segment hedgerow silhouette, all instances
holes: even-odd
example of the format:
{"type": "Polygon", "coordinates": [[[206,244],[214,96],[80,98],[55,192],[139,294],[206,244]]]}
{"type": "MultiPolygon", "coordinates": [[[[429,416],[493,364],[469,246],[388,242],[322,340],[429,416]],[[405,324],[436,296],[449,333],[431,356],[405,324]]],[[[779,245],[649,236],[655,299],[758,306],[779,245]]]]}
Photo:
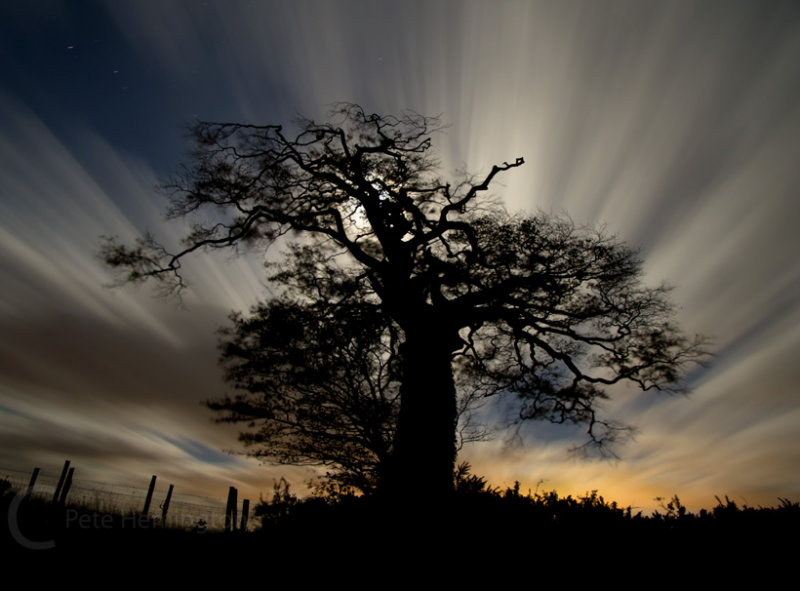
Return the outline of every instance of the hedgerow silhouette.
{"type": "Polygon", "coordinates": [[[455,472],[455,493],[448,504],[443,505],[430,496],[422,482],[417,488],[419,497],[408,502],[410,514],[394,505],[383,505],[378,498],[316,488],[313,495],[302,498],[291,492],[289,483],[283,479],[276,483],[273,499],[263,500],[255,507],[255,515],[261,518],[261,532],[273,533],[309,527],[319,529],[343,527],[387,530],[386,526],[442,528],[451,531],[468,530],[503,533],[529,531],[555,536],[602,530],[609,539],[634,534],[655,538],[666,535],[723,534],[734,532],[744,536],[762,529],[796,531],[800,521],[800,504],[781,497],[776,507],[739,506],[727,496],[716,498],[717,504],[709,510],[702,509],[697,513],[690,512],[675,494],[669,501],[657,497],[662,507],[648,515],[604,498],[596,489],[579,496],[560,496],[557,491],[522,491],[520,482],[505,488],[490,485],[486,478],[472,473],[468,463],[462,463],[455,472]],[[430,511],[420,511],[420,507],[429,507],[430,511]]]}

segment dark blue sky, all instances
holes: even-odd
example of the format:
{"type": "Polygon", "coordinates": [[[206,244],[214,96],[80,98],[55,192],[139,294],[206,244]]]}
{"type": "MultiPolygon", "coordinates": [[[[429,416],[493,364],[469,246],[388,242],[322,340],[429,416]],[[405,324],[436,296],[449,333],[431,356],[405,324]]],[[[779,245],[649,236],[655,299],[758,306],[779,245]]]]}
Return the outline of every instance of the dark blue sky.
{"type": "Polygon", "coordinates": [[[437,145],[446,176],[461,167],[476,172],[522,155],[527,162],[496,189],[511,211],[568,211],[578,223],[605,224],[614,233],[643,249],[648,281],[671,283],[684,327],[714,337],[718,355],[709,370],[697,373],[692,397],[672,400],[621,392],[606,411],[641,428],[638,439],[621,449],[619,463],[577,463],[564,457],[573,434],[542,426],[525,430],[525,446],[505,447],[503,438],[465,450],[465,458],[497,484],[515,480],[578,493],[593,489],[625,503],[653,507],[653,497],[677,494],[695,505],[712,505],[714,493],[766,504],[800,493],[796,467],[800,450],[800,364],[800,268],[797,264],[800,172],[800,11],[796,2],[680,1],[319,2],[207,1],[9,2],[0,5],[0,262],[4,288],[0,303],[0,468],[57,467],[64,458],[101,474],[140,479],[154,473],[222,492],[233,482],[256,495],[281,473],[299,480],[310,476],[302,470],[264,468],[237,456],[224,463],[205,450],[236,448],[235,432],[213,424],[199,401],[222,393],[213,333],[232,308],[242,310],[268,293],[259,259],[199,258],[187,270],[194,287],[185,312],[141,289],[107,289],[111,276],[96,258],[101,233],[131,238],[146,228],[173,242],[182,232],[162,219],[163,204],[154,187],[178,167],[188,147],[182,129],[195,118],[289,124],[297,113],[321,119],[332,101],[357,101],[373,112],[395,113],[408,109],[441,116],[450,126],[437,145]]]}

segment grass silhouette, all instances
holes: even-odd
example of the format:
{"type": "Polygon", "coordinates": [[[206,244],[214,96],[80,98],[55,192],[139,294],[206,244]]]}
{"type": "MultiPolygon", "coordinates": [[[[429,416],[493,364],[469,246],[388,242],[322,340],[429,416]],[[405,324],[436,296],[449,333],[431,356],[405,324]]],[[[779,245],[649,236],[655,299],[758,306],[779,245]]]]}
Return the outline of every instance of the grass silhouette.
{"type": "Polygon", "coordinates": [[[253,532],[211,532],[199,527],[165,528],[155,520],[131,513],[116,514],[73,505],[60,507],[40,498],[23,499],[0,483],[3,492],[0,507],[3,522],[2,556],[7,559],[23,555],[41,562],[57,556],[72,560],[99,557],[163,556],[219,560],[232,557],[243,560],[271,560],[284,565],[319,561],[340,565],[376,564],[410,560],[436,567],[444,549],[475,555],[483,560],[535,563],[539,565],[608,564],[646,565],[655,558],[673,564],[672,568],[716,568],[723,564],[771,564],[770,573],[791,562],[798,549],[797,532],[800,525],[800,504],[781,497],[776,507],[752,507],[717,497],[715,506],[692,514],[674,495],[661,509],[647,515],[608,501],[595,490],[580,496],[561,496],[555,491],[522,493],[519,483],[505,489],[490,486],[484,478],[469,473],[466,466],[456,476],[456,494],[445,503],[433,503],[420,482],[416,498],[393,500],[327,491],[299,499],[284,479],[276,484],[272,499],[263,499],[253,509],[259,525],[253,532]],[[20,544],[12,529],[34,542],[53,541],[53,548],[35,551],[20,544]]]}

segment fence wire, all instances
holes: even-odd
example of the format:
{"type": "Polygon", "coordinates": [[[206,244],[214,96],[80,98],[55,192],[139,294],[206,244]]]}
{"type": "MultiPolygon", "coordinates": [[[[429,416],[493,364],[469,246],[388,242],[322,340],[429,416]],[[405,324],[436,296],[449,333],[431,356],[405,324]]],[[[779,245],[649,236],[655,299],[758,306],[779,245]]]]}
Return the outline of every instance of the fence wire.
{"type": "MultiPolygon", "coordinates": [[[[66,505],[88,511],[125,516],[142,515],[149,487],[76,479],[71,484],[66,505]]],[[[162,525],[169,528],[223,530],[226,524],[226,500],[185,493],[176,484],[169,503],[166,520],[162,525]]],[[[52,500],[58,485],[60,472],[55,474],[41,470],[37,477],[31,496],[48,501],[52,500]]],[[[163,507],[169,487],[157,481],[147,516],[161,524],[163,507]]],[[[29,485],[31,474],[13,470],[0,469],[0,480],[6,480],[10,485],[10,490],[14,492],[24,491],[29,485]]],[[[237,529],[242,521],[242,501],[240,498],[237,510],[237,529]]],[[[252,505],[247,518],[247,530],[253,530],[252,505]]]]}

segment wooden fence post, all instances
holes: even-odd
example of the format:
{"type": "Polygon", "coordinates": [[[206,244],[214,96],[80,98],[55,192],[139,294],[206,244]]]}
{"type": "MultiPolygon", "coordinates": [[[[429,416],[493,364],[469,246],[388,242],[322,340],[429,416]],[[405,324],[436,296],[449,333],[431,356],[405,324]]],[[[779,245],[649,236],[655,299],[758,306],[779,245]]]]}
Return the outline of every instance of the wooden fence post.
{"type": "Polygon", "coordinates": [[[40,467],[35,467],[32,473],[30,481],[26,491],[25,496],[28,497],[31,495],[40,470],[40,467]]]}
{"type": "Polygon", "coordinates": [[[64,485],[67,474],[69,470],[70,462],[69,460],[66,460],[63,467],[53,498],[53,504],[57,504],[61,490],[64,485]]]}
{"type": "Polygon", "coordinates": [[[225,531],[233,531],[236,529],[237,507],[238,502],[237,499],[238,493],[237,489],[231,486],[229,487],[229,491],[226,509],[225,526],[225,531]]]}
{"type": "Polygon", "coordinates": [[[162,527],[166,527],[166,522],[167,514],[170,502],[174,487],[174,485],[170,483],[167,495],[162,507],[162,517],[161,521],[162,527]]]}
{"type": "Polygon", "coordinates": [[[75,468],[71,467],[68,472],[60,495],[59,504],[63,506],[65,505],[67,496],[71,487],[75,468]]]}
{"type": "Polygon", "coordinates": [[[237,529],[237,522],[238,500],[238,491],[235,487],[233,490],[232,506],[231,523],[233,532],[237,529]]]}
{"type": "Polygon", "coordinates": [[[250,503],[249,499],[243,499],[242,510],[241,522],[240,531],[247,531],[247,526],[249,510],[249,503],[250,503]]]}
{"type": "Polygon", "coordinates": [[[153,475],[150,483],[142,514],[145,519],[148,515],[157,478],[156,475],[153,475]]]}

